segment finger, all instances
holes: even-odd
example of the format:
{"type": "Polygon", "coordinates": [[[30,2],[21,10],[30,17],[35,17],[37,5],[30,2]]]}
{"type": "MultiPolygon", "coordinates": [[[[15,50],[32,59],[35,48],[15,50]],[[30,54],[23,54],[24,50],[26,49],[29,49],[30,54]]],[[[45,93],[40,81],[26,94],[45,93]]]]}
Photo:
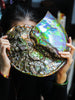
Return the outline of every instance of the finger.
{"type": "Polygon", "coordinates": [[[4,40],[0,39],[0,45],[6,44],[10,44],[8,40],[4,40]]]}
{"type": "Polygon", "coordinates": [[[0,39],[0,45],[8,45],[6,44],[10,45],[9,41],[6,39],[0,39]]]}
{"type": "Polygon", "coordinates": [[[61,54],[61,57],[68,58],[71,56],[69,55],[65,55],[61,54]]]}
{"type": "Polygon", "coordinates": [[[8,42],[10,40],[0,38],[0,43],[4,42],[2,41],[8,42]]]}
{"type": "Polygon", "coordinates": [[[72,57],[71,55],[63,55],[62,53],[61,57],[64,58],[65,58],[69,61],[71,61],[72,57]]]}
{"type": "Polygon", "coordinates": [[[67,59],[67,64],[70,65],[72,64],[73,60],[72,56],[68,55],[61,55],[61,57],[67,59]]]}
{"type": "Polygon", "coordinates": [[[59,52],[59,54],[68,55],[70,55],[70,52],[59,52]]]}
{"type": "Polygon", "coordinates": [[[10,43],[8,42],[2,42],[4,43],[0,43],[0,45],[10,45],[10,43]]]}
{"type": "Polygon", "coordinates": [[[70,52],[72,55],[73,56],[75,49],[75,48],[72,44],[68,43],[66,45],[71,48],[70,52]]]}
{"type": "Polygon", "coordinates": [[[9,36],[6,35],[1,37],[3,39],[5,39],[9,36]]]}
{"type": "Polygon", "coordinates": [[[72,39],[73,38],[69,37],[69,43],[72,44],[72,39]]]}

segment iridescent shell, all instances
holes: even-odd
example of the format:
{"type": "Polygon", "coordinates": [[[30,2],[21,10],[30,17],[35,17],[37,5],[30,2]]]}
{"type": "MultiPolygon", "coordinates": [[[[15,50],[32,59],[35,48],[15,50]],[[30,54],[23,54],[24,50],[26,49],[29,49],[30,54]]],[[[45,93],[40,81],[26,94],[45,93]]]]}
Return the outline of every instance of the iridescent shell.
{"type": "Polygon", "coordinates": [[[10,51],[7,51],[8,56],[11,62],[11,63],[15,68],[23,73],[27,73],[27,74],[39,77],[44,77],[50,75],[51,75],[56,72],[66,63],[66,59],[61,58],[59,54],[58,55],[58,51],[66,51],[69,49],[66,46],[66,44],[68,41],[67,35],[63,28],[58,24],[56,19],[55,19],[48,11],[46,15],[35,27],[28,25],[20,26],[16,26],[12,28],[12,29],[7,32],[8,38],[11,44],[11,48],[10,51]]]}
{"type": "Polygon", "coordinates": [[[54,18],[50,12],[47,12],[46,16],[35,26],[31,35],[32,35],[32,37],[36,39],[36,43],[40,45],[44,46],[48,48],[50,48],[50,46],[56,48],[58,52],[59,51],[67,51],[68,49],[66,46],[66,44],[68,41],[67,33],[66,32],[62,26],[58,23],[55,17],[54,18]]]}

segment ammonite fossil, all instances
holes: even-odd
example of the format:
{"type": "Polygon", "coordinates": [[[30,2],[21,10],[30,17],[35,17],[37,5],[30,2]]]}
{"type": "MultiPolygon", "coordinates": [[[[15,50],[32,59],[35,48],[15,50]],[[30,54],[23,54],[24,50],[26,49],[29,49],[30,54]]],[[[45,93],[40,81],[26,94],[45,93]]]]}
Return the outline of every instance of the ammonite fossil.
{"type": "Polygon", "coordinates": [[[58,55],[58,51],[68,51],[68,47],[67,49],[66,44],[68,42],[68,38],[66,33],[65,31],[57,21],[51,14],[52,13],[47,12],[46,16],[34,27],[29,25],[14,26],[12,29],[7,32],[8,38],[11,44],[11,48],[10,51],[7,51],[8,56],[11,62],[11,63],[15,68],[23,73],[27,73],[27,74],[36,76],[40,77],[44,77],[52,74],[59,70],[66,62],[66,59],[61,58],[59,54],[58,55]]]}

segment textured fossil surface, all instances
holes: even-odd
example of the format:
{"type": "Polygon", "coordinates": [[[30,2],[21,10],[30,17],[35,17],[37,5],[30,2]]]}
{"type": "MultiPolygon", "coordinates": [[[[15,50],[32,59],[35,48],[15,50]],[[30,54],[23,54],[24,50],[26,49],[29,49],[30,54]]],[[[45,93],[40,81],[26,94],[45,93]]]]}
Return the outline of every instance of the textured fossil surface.
{"type": "MultiPolygon", "coordinates": [[[[11,48],[9,52],[8,50],[7,53],[12,65],[17,69],[23,73],[25,73],[36,76],[41,77],[47,76],[52,74],[59,70],[66,62],[66,59],[62,59],[58,53],[58,51],[64,51],[68,49],[65,46],[67,41],[66,36],[61,33],[59,36],[58,30],[57,32],[55,29],[55,32],[54,31],[52,26],[52,31],[50,32],[49,33],[51,33],[52,34],[48,34],[48,31],[46,32],[45,32],[43,27],[43,29],[44,33],[39,30],[35,28],[39,26],[34,27],[29,25],[25,25],[23,26],[16,26],[12,28],[12,29],[7,32],[8,37],[8,41],[9,40],[11,44],[11,48]],[[55,36],[57,38],[54,38],[53,39],[51,43],[50,45],[49,37],[51,37],[51,40],[53,36],[54,37],[55,36]],[[57,39],[58,44],[58,45],[54,43],[54,39],[56,41],[57,39]],[[55,34],[56,31],[56,34],[57,35],[51,36],[54,35],[51,32],[52,32],[53,30],[54,34],[55,34]],[[56,46],[58,47],[54,47],[54,45],[56,46]],[[59,38],[58,40],[57,37],[59,38]],[[62,38],[61,36],[62,34],[62,38]],[[53,46],[52,44],[53,42],[53,46]],[[44,34],[44,37],[43,35],[44,34]]],[[[45,22],[41,22],[42,24],[43,25],[44,25],[48,22],[43,21],[45,22]]],[[[41,24],[39,23],[36,25],[40,24],[39,27],[41,24]]],[[[45,28],[46,30],[47,28],[47,27],[45,28]]],[[[46,19],[47,15],[45,18],[46,19]]]]}
{"type": "Polygon", "coordinates": [[[32,28],[31,26],[26,26],[26,25],[24,26],[17,26],[12,28],[7,34],[8,34],[8,38],[11,44],[11,50],[9,51],[7,51],[10,61],[11,59],[11,64],[14,65],[15,68],[24,73],[28,73],[28,74],[37,76],[41,77],[49,75],[53,73],[58,69],[60,68],[58,67],[63,65],[61,64],[64,64],[65,62],[63,63],[63,60],[58,56],[57,58],[56,54],[54,57],[54,53],[52,53],[53,51],[51,50],[52,52],[50,53],[46,48],[40,45],[36,45],[36,41],[32,38],[31,37],[30,35],[32,28]]]}

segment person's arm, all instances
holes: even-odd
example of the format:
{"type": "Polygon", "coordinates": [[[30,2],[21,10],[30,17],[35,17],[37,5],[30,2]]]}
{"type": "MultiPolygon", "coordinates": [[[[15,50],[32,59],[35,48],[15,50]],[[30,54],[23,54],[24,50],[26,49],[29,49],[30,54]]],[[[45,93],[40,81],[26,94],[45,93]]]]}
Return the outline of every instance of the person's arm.
{"type": "Polygon", "coordinates": [[[7,39],[6,40],[7,36],[4,36],[0,38],[0,99],[3,100],[8,100],[9,96],[8,98],[9,94],[9,88],[10,84],[9,86],[10,82],[9,76],[10,70],[10,66],[11,68],[10,63],[10,61],[7,56],[6,51],[6,49],[10,49],[10,44],[8,40],[7,39]]]}
{"type": "MultiPolygon", "coordinates": [[[[54,98],[56,98],[58,100],[67,100],[67,72],[70,67],[71,63],[72,65],[73,59],[73,54],[75,50],[75,48],[72,44],[72,40],[70,36],[69,41],[69,43],[67,43],[67,46],[70,47],[70,51],[68,52],[59,52],[59,53],[61,56],[62,57],[67,59],[67,63],[57,72],[56,77],[56,82],[54,86],[54,92],[53,90],[54,98]]],[[[54,100],[54,99],[53,98],[53,100],[54,100]]]]}
{"type": "Polygon", "coordinates": [[[67,59],[67,63],[57,72],[57,76],[56,81],[58,84],[63,84],[67,79],[67,72],[71,65],[73,61],[73,56],[75,49],[75,48],[72,44],[72,40],[70,36],[69,41],[70,42],[66,44],[69,48],[70,46],[70,51],[68,52],[59,52],[59,54],[60,54],[62,58],[66,58],[67,59]]]}
{"type": "Polygon", "coordinates": [[[2,36],[0,39],[0,73],[5,77],[9,76],[10,68],[11,68],[10,61],[6,53],[6,49],[9,49],[10,51],[10,44],[8,40],[7,39],[6,40],[7,36],[2,36]]]}
{"type": "MultiPolygon", "coordinates": [[[[46,96],[48,98],[47,100],[51,99],[51,100],[55,100],[56,99],[56,100],[67,100],[67,72],[70,67],[70,66],[72,64],[73,61],[73,58],[72,57],[73,57],[73,54],[75,50],[75,47],[72,45],[72,40],[71,40],[71,37],[69,38],[69,43],[67,43],[67,46],[70,47],[70,52],[59,52],[60,55],[61,55],[61,57],[66,58],[67,59],[67,63],[56,73],[56,79],[53,84],[54,84],[52,89],[52,93],[49,93],[48,90],[46,90],[47,91],[46,93],[47,93],[47,95],[45,95],[45,100],[46,100],[46,96]],[[48,92],[48,93],[47,92],[48,92]]],[[[49,85],[47,87],[50,87],[50,85],[48,84],[48,81],[47,84],[49,85]]]]}

